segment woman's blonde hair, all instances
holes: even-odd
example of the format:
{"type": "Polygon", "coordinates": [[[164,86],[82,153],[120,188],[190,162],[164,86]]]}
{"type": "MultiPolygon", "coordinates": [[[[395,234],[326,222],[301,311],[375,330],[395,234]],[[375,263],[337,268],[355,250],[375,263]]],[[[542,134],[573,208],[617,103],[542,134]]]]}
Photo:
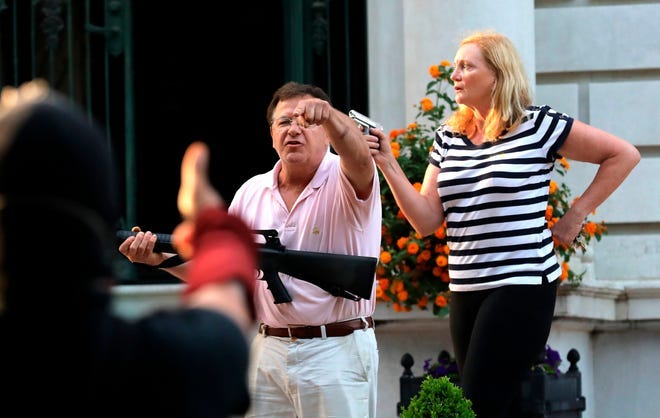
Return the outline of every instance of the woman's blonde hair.
{"type": "MultiPolygon", "coordinates": [[[[494,31],[486,30],[475,32],[466,37],[460,42],[460,46],[473,43],[480,48],[487,64],[494,71],[496,79],[495,86],[491,95],[491,109],[486,116],[484,130],[484,141],[495,141],[508,131],[512,130],[520,123],[526,107],[532,104],[532,95],[529,81],[520,57],[515,47],[509,38],[494,31]]],[[[472,125],[474,114],[473,109],[459,104],[459,108],[446,122],[452,129],[465,134],[472,125]]]]}

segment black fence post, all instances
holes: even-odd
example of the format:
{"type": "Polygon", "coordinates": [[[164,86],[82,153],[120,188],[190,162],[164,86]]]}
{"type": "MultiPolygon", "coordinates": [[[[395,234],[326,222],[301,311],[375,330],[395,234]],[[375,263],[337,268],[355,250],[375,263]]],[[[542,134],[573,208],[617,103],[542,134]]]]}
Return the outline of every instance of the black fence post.
{"type": "Polygon", "coordinates": [[[397,404],[396,415],[398,416],[402,410],[408,406],[412,397],[413,397],[419,392],[423,377],[415,377],[413,374],[411,369],[414,364],[414,360],[411,354],[405,353],[402,357],[400,362],[404,369],[403,373],[400,377],[400,400],[397,404]]]}

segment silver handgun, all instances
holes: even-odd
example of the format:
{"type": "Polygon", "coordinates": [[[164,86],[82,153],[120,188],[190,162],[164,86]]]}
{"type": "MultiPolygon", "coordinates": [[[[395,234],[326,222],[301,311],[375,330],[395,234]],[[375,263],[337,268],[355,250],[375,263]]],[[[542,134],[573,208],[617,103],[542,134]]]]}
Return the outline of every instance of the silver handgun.
{"type": "Polygon", "coordinates": [[[376,129],[383,130],[383,126],[377,122],[374,121],[368,117],[354,110],[350,110],[349,115],[358,125],[362,129],[364,134],[368,134],[371,127],[376,129]]]}

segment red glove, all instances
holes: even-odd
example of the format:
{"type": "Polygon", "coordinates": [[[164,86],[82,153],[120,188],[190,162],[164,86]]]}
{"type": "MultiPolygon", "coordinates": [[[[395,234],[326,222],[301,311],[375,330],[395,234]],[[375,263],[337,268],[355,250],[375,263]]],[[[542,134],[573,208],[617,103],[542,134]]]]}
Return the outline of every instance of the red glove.
{"type": "Polygon", "coordinates": [[[239,280],[244,286],[253,320],[255,316],[255,310],[253,296],[255,291],[258,268],[257,259],[257,247],[252,232],[241,219],[228,213],[223,208],[204,209],[197,217],[193,239],[194,251],[194,257],[187,279],[187,286],[184,292],[184,296],[209,283],[221,283],[230,280],[239,280]]]}

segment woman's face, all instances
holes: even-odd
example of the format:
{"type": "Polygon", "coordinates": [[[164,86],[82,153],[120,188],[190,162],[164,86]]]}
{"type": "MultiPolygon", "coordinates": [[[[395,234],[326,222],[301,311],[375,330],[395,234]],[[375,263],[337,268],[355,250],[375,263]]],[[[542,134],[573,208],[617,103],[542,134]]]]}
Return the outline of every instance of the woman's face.
{"type": "Polygon", "coordinates": [[[455,98],[456,102],[484,113],[484,115],[491,106],[491,97],[496,81],[496,77],[494,72],[488,65],[479,46],[473,43],[469,43],[460,47],[454,59],[454,71],[450,77],[454,82],[455,98]]]}

